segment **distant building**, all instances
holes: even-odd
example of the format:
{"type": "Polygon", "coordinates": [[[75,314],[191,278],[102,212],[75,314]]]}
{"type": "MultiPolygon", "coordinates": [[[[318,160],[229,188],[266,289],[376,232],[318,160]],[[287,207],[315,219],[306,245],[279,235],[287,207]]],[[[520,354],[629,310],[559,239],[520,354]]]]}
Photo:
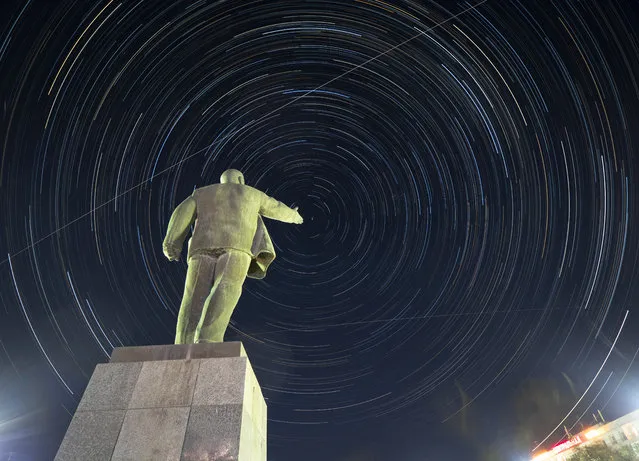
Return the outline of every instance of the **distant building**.
{"type": "Polygon", "coordinates": [[[537,453],[533,456],[532,461],[568,461],[575,452],[575,448],[601,442],[614,449],[629,446],[639,459],[639,409],[611,422],[603,424],[598,424],[583,431],[571,438],[563,440],[555,445],[548,451],[537,453]]]}

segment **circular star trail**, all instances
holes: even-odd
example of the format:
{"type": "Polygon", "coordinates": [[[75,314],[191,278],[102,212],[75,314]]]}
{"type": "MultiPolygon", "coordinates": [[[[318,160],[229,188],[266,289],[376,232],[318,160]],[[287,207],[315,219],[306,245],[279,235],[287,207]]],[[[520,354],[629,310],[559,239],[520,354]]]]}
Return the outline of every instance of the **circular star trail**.
{"type": "Polygon", "coordinates": [[[589,406],[627,397],[637,345],[636,277],[636,152],[639,114],[637,7],[633,2],[507,2],[257,1],[27,1],[5,6],[0,38],[2,121],[0,161],[0,260],[0,399],[0,455],[52,457],[95,364],[106,360],[115,346],[172,343],[187,263],[168,263],[160,248],[171,211],[196,188],[216,182],[226,168],[242,169],[249,184],[290,205],[298,206],[305,221],[301,227],[267,221],[278,255],[265,281],[248,281],[226,338],[244,342],[269,405],[269,452],[279,461],[290,459],[394,459],[388,444],[401,443],[407,461],[452,432],[448,421],[548,368],[579,376],[584,399],[566,421],[572,425],[589,406]],[[365,455],[358,443],[381,445],[365,455]],[[407,443],[398,434],[419,433],[407,443]]]}

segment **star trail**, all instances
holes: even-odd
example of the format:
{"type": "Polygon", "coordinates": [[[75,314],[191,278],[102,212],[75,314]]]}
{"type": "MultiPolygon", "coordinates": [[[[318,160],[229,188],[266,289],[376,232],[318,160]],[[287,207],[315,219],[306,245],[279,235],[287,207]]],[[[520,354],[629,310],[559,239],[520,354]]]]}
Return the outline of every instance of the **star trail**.
{"type": "Polygon", "coordinates": [[[243,341],[269,406],[269,461],[347,461],[525,459],[536,444],[561,439],[563,429],[600,408],[616,417],[639,407],[637,276],[637,151],[639,124],[639,6],[632,0],[432,2],[361,0],[326,1],[32,0],[4,3],[0,20],[0,211],[0,461],[52,459],[96,363],[105,362],[114,347],[172,343],[187,263],[171,264],[163,258],[161,244],[172,210],[196,188],[216,182],[226,168],[240,168],[248,183],[300,210],[305,222],[300,227],[267,221],[278,255],[264,281],[247,281],[226,339],[243,341]],[[576,390],[569,406],[526,447],[506,443],[515,425],[508,397],[518,385],[535,376],[569,377],[576,390]],[[488,418],[469,435],[458,426],[471,418],[488,418]],[[501,458],[484,458],[484,447],[496,444],[501,458]]]}

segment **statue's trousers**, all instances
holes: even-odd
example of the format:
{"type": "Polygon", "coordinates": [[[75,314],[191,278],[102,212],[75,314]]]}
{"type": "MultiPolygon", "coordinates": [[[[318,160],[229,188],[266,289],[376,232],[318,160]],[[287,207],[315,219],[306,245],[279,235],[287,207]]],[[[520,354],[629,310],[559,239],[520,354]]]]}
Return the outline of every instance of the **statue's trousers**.
{"type": "Polygon", "coordinates": [[[178,317],[175,344],[185,344],[201,342],[222,342],[224,333],[227,327],[234,309],[241,295],[242,289],[252,258],[248,253],[236,250],[226,250],[216,255],[200,254],[191,256],[189,260],[184,293],[178,317]]]}

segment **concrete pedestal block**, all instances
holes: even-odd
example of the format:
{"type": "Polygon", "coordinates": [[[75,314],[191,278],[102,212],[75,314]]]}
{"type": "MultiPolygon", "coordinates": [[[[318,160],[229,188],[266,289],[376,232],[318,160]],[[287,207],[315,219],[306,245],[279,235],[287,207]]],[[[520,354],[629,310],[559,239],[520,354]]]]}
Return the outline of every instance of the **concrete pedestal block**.
{"type": "Polygon", "coordinates": [[[117,348],[113,351],[110,362],[96,367],[55,459],[61,461],[266,461],[266,406],[259,386],[242,345],[237,343],[152,346],[117,348]]]}

